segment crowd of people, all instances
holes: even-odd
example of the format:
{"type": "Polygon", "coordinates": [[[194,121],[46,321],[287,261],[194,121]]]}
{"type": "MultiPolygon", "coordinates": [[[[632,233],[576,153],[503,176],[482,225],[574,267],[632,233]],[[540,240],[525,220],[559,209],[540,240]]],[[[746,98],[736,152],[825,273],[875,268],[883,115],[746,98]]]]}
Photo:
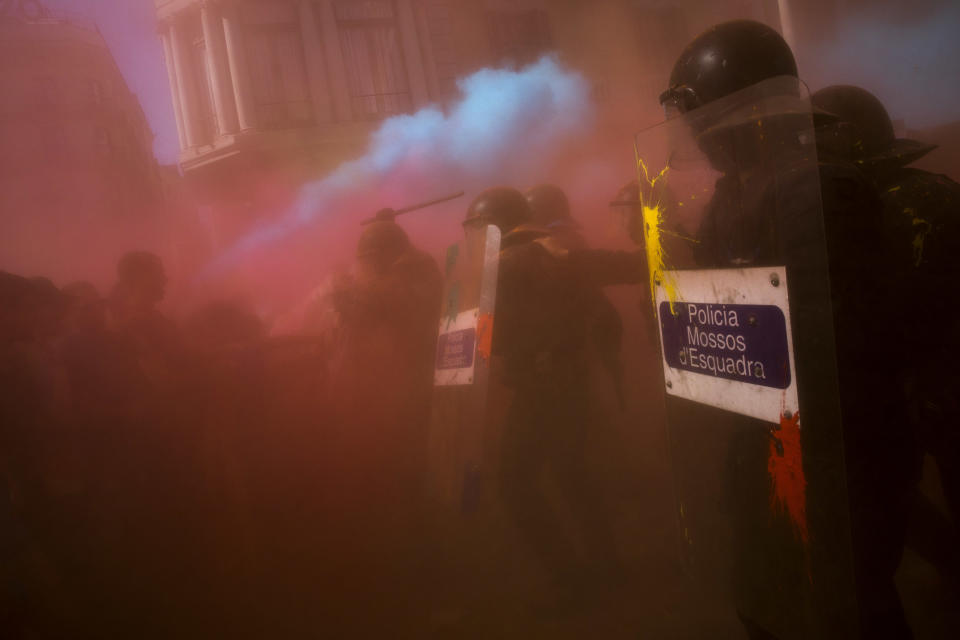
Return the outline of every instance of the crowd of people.
{"type": "MultiPolygon", "coordinates": [[[[167,281],[160,258],[147,252],[128,252],[118,263],[116,284],[106,296],[86,281],[56,287],[50,280],[0,273],[0,558],[0,626],[12,637],[301,637],[325,631],[341,637],[417,636],[443,597],[471,579],[437,549],[451,547],[425,490],[437,329],[444,303],[444,272],[386,212],[362,230],[352,272],[335,276],[307,313],[299,336],[273,337],[257,315],[237,304],[214,301],[178,324],[159,311],[167,281]]],[[[832,87],[813,95],[813,104],[831,116],[818,121],[819,206],[826,235],[846,458],[859,621],[865,637],[911,637],[892,579],[907,541],[952,581],[960,568],[953,546],[958,500],[956,374],[949,354],[957,354],[954,306],[949,293],[956,269],[959,186],[946,178],[906,167],[931,147],[894,139],[889,117],[875,97],[856,87],[832,87]],[[870,320],[871,308],[890,295],[918,313],[897,315],[901,337],[892,366],[880,366],[873,345],[890,338],[891,328],[870,320]],[[918,462],[926,453],[936,459],[952,516],[943,516],[917,493],[918,462]]],[[[544,184],[525,193],[507,186],[485,190],[468,207],[464,234],[495,225],[502,234],[492,351],[506,396],[496,480],[497,502],[548,579],[558,608],[568,607],[624,579],[614,527],[587,467],[585,456],[596,370],[623,407],[623,319],[603,288],[648,283],[647,254],[588,248],[561,188],[544,184]],[[553,498],[542,486],[547,471],[553,498]]],[[[682,55],[663,100],[684,113],[779,75],[797,75],[793,58],[779,36],[761,24],[737,22],[709,30],[682,55]],[[705,48],[741,66],[735,74],[710,63],[705,48]]],[[[694,259],[700,268],[737,268],[782,260],[780,219],[730,218],[730,203],[758,204],[740,192],[744,184],[765,188],[759,168],[749,166],[752,183],[733,180],[756,151],[738,137],[736,167],[725,167],[696,239],[694,259]],[[756,222],[764,232],[741,233],[756,222]]],[[[746,605],[737,612],[751,638],[777,637],[746,605]]],[[[759,204],[797,208],[798,193],[783,181],[773,199],[759,204]]],[[[721,164],[732,147],[720,144],[703,152],[721,164]]],[[[634,218],[643,221],[639,184],[634,218]]],[[[764,455],[770,434],[758,431],[764,455]]],[[[747,454],[735,464],[753,465],[747,454]]]]}
{"type": "Polygon", "coordinates": [[[212,301],[178,324],[159,311],[167,281],[159,257],[141,250],[123,255],[118,264],[116,286],[104,297],[87,281],[56,287],[48,280],[3,273],[0,285],[2,332],[0,419],[2,426],[3,597],[1,626],[15,637],[158,637],[236,633],[258,636],[291,633],[307,618],[337,628],[336,612],[356,620],[360,606],[374,598],[370,587],[401,553],[387,550],[415,526],[410,484],[421,466],[410,434],[424,426],[432,381],[432,352],[441,279],[434,260],[413,248],[398,225],[374,224],[360,241],[356,274],[341,276],[324,301],[338,320],[321,332],[308,316],[302,334],[271,339],[259,318],[239,304],[212,301]],[[315,598],[333,603],[316,613],[315,598]]]}

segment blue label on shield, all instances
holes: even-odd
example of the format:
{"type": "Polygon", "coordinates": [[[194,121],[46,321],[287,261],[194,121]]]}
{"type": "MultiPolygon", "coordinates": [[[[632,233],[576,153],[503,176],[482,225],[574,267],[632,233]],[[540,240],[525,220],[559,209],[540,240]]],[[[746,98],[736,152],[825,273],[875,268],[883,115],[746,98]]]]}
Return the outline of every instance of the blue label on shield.
{"type": "Polygon", "coordinates": [[[472,366],[474,357],[476,338],[476,331],[473,327],[468,329],[454,331],[439,335],[436,368],[438,370],[462,369],[472,366]]]}
{"type": "Polygon", "coordinates": [[[780,307],[769,305],[748,305],[678,302],[671,313],[670,302],[661,302],[659,309],[665,359],[670,367],[698,374],[780,389],[789,388],[791,379],[786,319],[780,307]]]}

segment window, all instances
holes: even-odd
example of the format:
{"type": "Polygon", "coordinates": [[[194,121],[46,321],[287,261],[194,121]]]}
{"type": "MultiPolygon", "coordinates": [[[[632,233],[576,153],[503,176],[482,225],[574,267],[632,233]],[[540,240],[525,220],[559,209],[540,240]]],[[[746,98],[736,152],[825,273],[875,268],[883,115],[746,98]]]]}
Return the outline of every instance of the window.
{"type": "Polygon", "coordinates": [[[439,92],[445,96],[453,95],[456,91],[456,80],[460,73],[457,57],[457,46],[455,32],[453,25],[453,12],[448,0],[433,0],[423,5],[425,14],[428,34],[432,48],[439,92]]]}
{"type": "Polygon", "coordinates": [[[495,10],[487,11],[487,30],[495,62],[499,64],[507,63],[520,66],[534,62],[552,47],[552,41],[547,14],[544,10],[495,10]]]}
{"type": "Polygon", "coordinates": [[[388,0],[339,0],[335,6],[341,44],[350,92],[353,112],[357,119],[375,119],[391,114],[408,111],[412,104],[398,27],[393,2],[388,0]]]}
{"type": "Polygon", "coordinates": [[[214,107],[214,102],[212,92],[212,79],[207,61],[205,43],[202,37],[196,37],[190,50],[191,60],[196,86],[196,105],[198,109],[201,126],[199,142],[204,143],[212,142],[216,136],[218,124],[214,107]]]}
{"type": "Polygon", "coordinates": [[[309,92],[305,59],[297,10],[295,5],[290,2],[261,2],[243,3],[243,16],[246,29],[245,38],[253,85],[253,91],[259,124],[265,128],[286,128],[309,125],[314,121],[309,92]]]}
{"type": "Polygon", "coordinates": [[[206,48],[202,32],[199,11],[181,20],[180,25],[184,32],[184,39],[189,45],[186,49],[186,59],[185,63],[189,68],[194,91],[195,124],[199,125],[196,134],[198,144],[208,144],[212,142],[217,132],[217,124],[211,91],[210,78],[207,67],[206,48]]]}

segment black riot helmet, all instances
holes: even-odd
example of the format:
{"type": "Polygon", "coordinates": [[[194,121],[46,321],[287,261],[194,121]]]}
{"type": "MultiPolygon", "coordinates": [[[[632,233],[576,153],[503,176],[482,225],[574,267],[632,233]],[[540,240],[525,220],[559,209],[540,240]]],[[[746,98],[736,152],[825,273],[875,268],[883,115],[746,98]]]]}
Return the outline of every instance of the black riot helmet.
{"type": "Polygon", "coordinates": [[[780,76],[797,76],[797,66],[790,47],[777,31],[761,23],[748,20],[736,20],[716,25],[695,38],[683,51],[675,64],[670,77],[670,86],[660,97],[660,103],[669,109],[673,108],[685,113],[760,82],[780,76]]]}
{"type": "Polygon", "coordinates": [[[873,166],[881,165],[893,167],[903,167],[933,150],[937,146],[913,140],[896,138],[892,122],[886,109],[878,98],[864,88],[848,85],[835,85],[819,90],[810,97],[814,106],[836,117],[838,121],[830,130],[842,139],[848,159],[873,166]]]}
{"type": "Polygon", "coordinates": [[[530,222],[532,218],[531,208],[527,200],[519,190],[509,187],[495,187],[486,190],[481,193],[473,200],[468,209],[466,218],[463,224],[465,228],[492,224],[498,227],[505,234],[519,225],[530,222]]]}
{"type": "Polygon", "coordinates": [[[532,223],[546,227],[555,224],[574,224],[571,215],[569,201],[566,195],[562,189],[552,184],[541,184],[528,190],[525,195],[531,209],[532,223]]]}
{"type": "Polygon", "coordinates": [[[410,246],[410,241],[405,231],[394,222],[387,220],[379,220],[366,226],[360,236],[356,253],[358,259],[365,260],[380,264],[391,264],[401,256],[410,246]]]}

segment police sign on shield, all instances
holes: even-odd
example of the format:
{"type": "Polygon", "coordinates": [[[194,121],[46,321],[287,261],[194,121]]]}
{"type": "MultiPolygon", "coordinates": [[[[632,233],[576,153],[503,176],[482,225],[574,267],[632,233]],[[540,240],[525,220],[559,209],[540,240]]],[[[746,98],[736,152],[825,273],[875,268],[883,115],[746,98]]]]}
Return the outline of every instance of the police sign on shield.
{"type": "Polygon", "coordinates": [[[479,307],[458,313],[454,319],[441,319],[438,340],[434,385],[439,386],[472,384],[474,380],[474,368],[479,307]]]}
{"type": "Polygon", "coordinates": [[[770,268],[689,270],[665,272],[663,279],[671,283],[670,294],[661,286],[657,287],[656,294],[666,390],[668,394],[778,424],[782,415],[795,414],[799,408],[791,331],[786,270],[782,267],[770,268]]]}

